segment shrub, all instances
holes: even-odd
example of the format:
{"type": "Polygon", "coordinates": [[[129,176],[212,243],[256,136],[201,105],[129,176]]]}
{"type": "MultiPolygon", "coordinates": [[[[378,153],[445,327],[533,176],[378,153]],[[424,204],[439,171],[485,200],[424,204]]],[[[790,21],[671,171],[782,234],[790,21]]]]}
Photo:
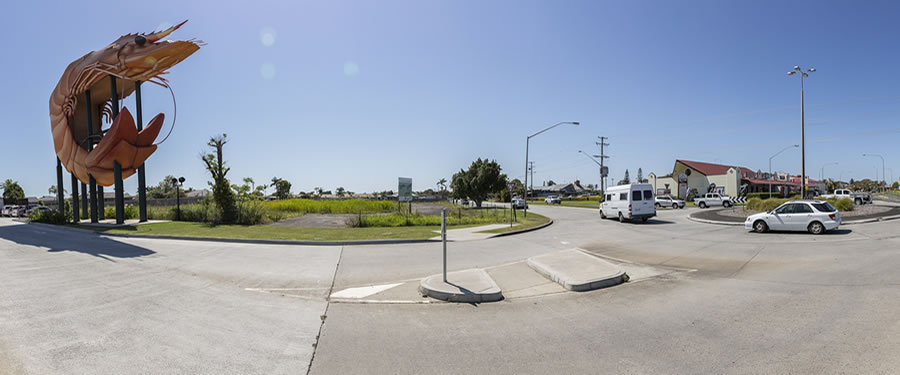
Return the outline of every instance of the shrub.
{"type": "Polygon", "coordinates": [[[49,210],[51,211],[38,212],[32,215],[29,220],[35,222],[50,224],[54,224],[59,225],[68,223],[71,216],[61,212],[54,210],[49,210]]]}
{"type": "Polygon", "coordinates": [[[826,200],[839,211],[846,212],[853,211],[855,208],[853,201],[848,198],[843,198],[839,199],[835,198],[827,198],[826,200]]]}
{"type": "MultiPolygon", "coordinates": [[[[126,220],[133,219],[139,219],[139,213],[138,208],[132,205],[124,205],[124,217],[126,220]]],[[[116,219],[115,206],[104,206],[104,212],[105,218],[110,219],[116,219]]]]}
{"type": "MultiPolygon", "coordinates": [[[[394,213],[386,215],[360,215],[356,217],[349,218],[346,223],[351,226],[362,227],[389,227],[412,226],[439,226],[441,221],[440,215],[427,215],[416,213],[407,215],[405,214],[394,213]]],[[[504,209],[499,210],[479,209],[455,209],[447,213],[447,225],[467,225],[480,224],[509,223],[509,211],[504,209]]],[[[524,219],[519,216],[519,220],[524,219]]]]}
{"type": "Polygon", "coordinates": [[[237,224],[246,225],[253,225],[262,223],[267,220],[267,213],[268,209],[259,201],[247,201],[238,205],[238,215],[237,224]]]}
{"type": "Polygon", "coordinates": [[[748,201],[746,205],[746,209],[754,211],[766,212],[774,209],[786,202],[794,199],[795,198],[778,199],[774,198],[770,199],[765,199],[753,198],[748,201]]]}
{"type": "Polygon", "coordinates": [[[264,203],[265,207],[277,212],[303,214],[311,213],[322,214],[329,214],[333,213],[337,214],[366,213],[386,213],[394,211],[397,209],[396,203],[391,201],[372,201],[356,199],[344,200],[322,200],[300,199],[290,199],[286,200],[268,201],[264,203]]]}

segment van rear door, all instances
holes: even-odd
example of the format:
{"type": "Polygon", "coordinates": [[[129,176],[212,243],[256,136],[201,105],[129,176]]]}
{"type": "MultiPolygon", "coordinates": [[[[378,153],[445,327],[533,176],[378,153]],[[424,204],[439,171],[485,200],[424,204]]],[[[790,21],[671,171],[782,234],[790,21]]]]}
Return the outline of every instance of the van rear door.
{"type": "Polygon", "coordinates": [[[655,208],[652,193],[648,190],[646,191],[650,194],[645,194],[642,188],[636,188],[631,191],[632,216],[638,216],[651,215],[655,213],[655,208]]]}

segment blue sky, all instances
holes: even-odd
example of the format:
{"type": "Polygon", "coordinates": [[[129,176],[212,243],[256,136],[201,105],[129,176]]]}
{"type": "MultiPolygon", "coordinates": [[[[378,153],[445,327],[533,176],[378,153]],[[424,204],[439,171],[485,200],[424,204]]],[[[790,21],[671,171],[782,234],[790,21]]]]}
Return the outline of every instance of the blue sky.
{"type": "MultiPolygon", "coordinates": [[[[597,153],[596,136],[609,136],[610,174],[617,181],[627,170],[669,174],[676,158],[737,165],[766,170],[769,156],[799,140],[799,81],[785,74],[795,65],[817,69],[806,82],[807,173],[816,178],[825,163],[827,176],[862,179],[882,172],[880,159],[860,156],[865,152],[883,154],[895,180],[900,174],[896,144],[900,137],[900,75],[893,68],[899,64],[897,2],[597,1],[259,1],[249,2],[99,2],[89,8],[78,2],[15,2],[4,5],[2,79],[3,145],[0,149],[0,178],[19,180],[28,195],[44,195],[56,181],[47,100],[66,66],[89,51],[103,47],[124,33],[145,32],[186,19],[191,20],[169,39],[201,39],[209,44],[170,71],[178,109],[174,133],[147,162],[148,182],[154,185],[167,174],[187,177],[186,186],[205,187],[209,178],[199,158],[209,136],[225,132],[232,141],[224,148],[232,182],[248,176],[261,183],[277,176],[292,181],[294,191],[342,187],[355,192],[396,189],[398,175],[412,177],[416,191],[433,186],[479,157],[496,159],[512,178],[524,175],[525,136],[560,121],[581,121],[581,127],[562,126],[531,140],[536,181],[598,183],[598,167],[577,150],[597,153]]],[[[162,88],[145,89],[145,119],[160,111],[172,117],[172,100],[162,88]]],[[[800,151],[790,149],[773,160],[773,168],[799,173],[800,151]]],[[[136,191],[136,177],[125,180],[128,192],[136,191]]]]}

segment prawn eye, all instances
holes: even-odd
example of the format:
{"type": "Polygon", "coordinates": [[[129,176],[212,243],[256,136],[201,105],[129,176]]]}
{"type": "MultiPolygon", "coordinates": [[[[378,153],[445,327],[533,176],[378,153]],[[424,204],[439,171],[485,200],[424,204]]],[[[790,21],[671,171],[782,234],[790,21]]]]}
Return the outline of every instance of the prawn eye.
{"type": "Polygon", "coordinates": [[[147,41],[147,39],[143,36],[139,35],[134,38],[134,42],[139,46],[143,46],[147,41]]]}

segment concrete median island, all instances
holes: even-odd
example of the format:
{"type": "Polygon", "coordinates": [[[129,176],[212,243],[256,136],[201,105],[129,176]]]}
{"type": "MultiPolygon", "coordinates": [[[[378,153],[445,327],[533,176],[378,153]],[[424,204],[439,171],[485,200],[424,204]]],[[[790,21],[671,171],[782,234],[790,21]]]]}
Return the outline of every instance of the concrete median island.
{"type": "Polygon", "coordinates": [[[603,288],[620,284],[628,279],[627,274],[618,267],[606,261],[577,249],[572,249],[559,252],[529,258],[527,262],[531,268],[570,291],[586,291],[603,288]]]}
{"type": "Polygon", "coordinates": [[[452,302],[472,303],[491,302],[503,300],[503,296],[499,287],[486,271],[482,269],[471,269],[447,273],[447,283],[443,279],[443,274],[432,275],[422,280],[420,284],[419,290],[422,295],[441,300],[452,302]]]}

